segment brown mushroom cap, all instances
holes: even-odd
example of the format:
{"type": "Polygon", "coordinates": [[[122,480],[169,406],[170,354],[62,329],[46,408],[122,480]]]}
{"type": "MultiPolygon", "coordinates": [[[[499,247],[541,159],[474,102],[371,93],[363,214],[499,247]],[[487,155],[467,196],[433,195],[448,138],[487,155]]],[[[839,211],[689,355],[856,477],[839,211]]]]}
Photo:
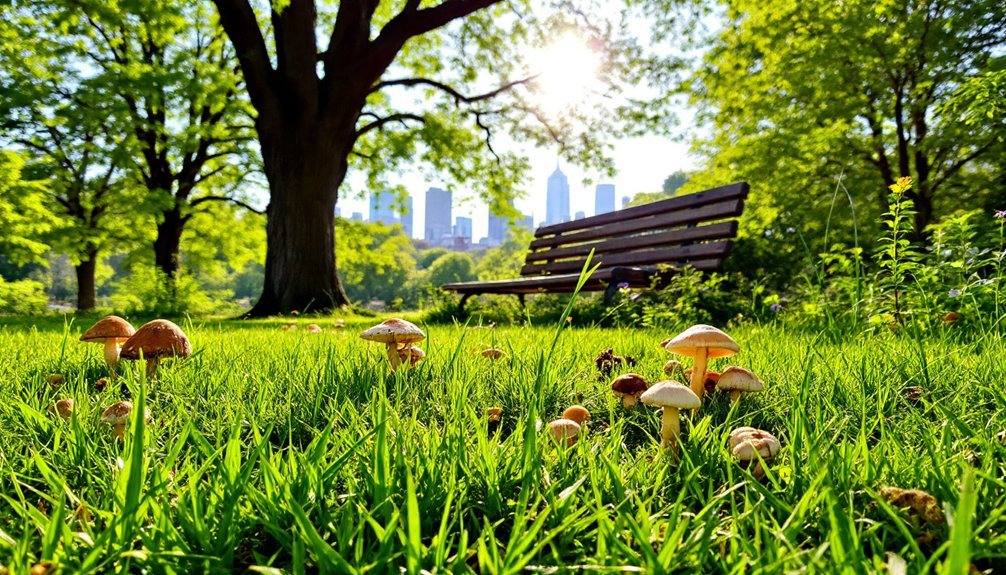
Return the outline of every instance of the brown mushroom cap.
{"type": "Polygon", "coordinates": [[[581,427],[578,423],[570,419],[560,418],[549,423],[550,430],[555,440],[561,444],[565,444],[568,447],[576,443],[581,427]]]}
{"type": "Polygon", "coordinates": [[[398,318],[392,318],[368,329],[359,335],[362,339],[386,344],[409,344],[418,342],[425,339],[425,335],[419,327],[412,323],[398,318]]]}
{"type": "Polygon", "coordinates": [[[562,414],[563,418],[573,421],[580,425],[582,425],[584,421],[588,421],[592,418],[589,412],[585,407],[578,405],[574,405],[567,408],[562,414]]]}
{"type": "Polygon", "coordinates": [[[486,413],[487,421],[491,423],[498,423],[501,419],[503,411],[501,407],[491,407],[486,409],[486,413]]]}
{"type": "Polygon", "coordinates": [[[648,389],[648,383],[644,377],[635,373],[627,373],[617,377],[612,381],[611,388],[612,392],[617,395],[626,394],[636,395],[640,394],[648,389]]]}
{"type": "Polygon", "coordinates": [[[488,348],[478,353],[483,357],[488,358],[494,360],[505,358],[507,354],[503,350],[495,348],[488,348]]]}
{"type": "Polygon", "coordinates": [[[58,414],[62,419],[68,420],[71,418],[74,407],[74,400],[71,398],[64,398],[57,401],[51,410],[58,414]]]}
{"type": "Polygon", "coordinates": [[[129,401],[121,401],[111,405],[102,412],[101,421],[112,425],[121,425],[127,423],[132,409],[132,403],[129,401]]]}
{"type": "Polygon", "coordinates": [[[102,342],[106,339],[110,339],[125,340],[132,336],[136,331],[130,323],[121,317],[110,315],[98,321],[80,337],[80,341],[91,342],[89,341],[102,342]]]}
{"type": "Polygon", "coordinates": [[[680,355],[696,356],[701,348],[706,348],[707,357],[712,358],[724,357],[733,355],[740,351],[739,345],[727,334],[712,326],[700,324],[691,327],[672,339],[664,345],[666,351],[680,355]]]}
{"type": "Polygon", "coordinates": [[[716,384],[717,391],[730,391],[737,390],[747,392],[753,392],[762,390],[764,386],[763,382],[752,372],[744,368],[735,366],[731,366],[722,372],[716,384]]]}
{"type": "Polygon", "coordinates": [[[777,438],[768,432],[751,428],[740,428],[731,433],[730,442],[732,446],[732,455],[740,461],[749,461],[756,460],[759,456],[765,460],[771,459],[779,452],[780,444],[777,438]]]}
{"type": "Polygon", "coordinates": [[[141,326],[123,345],[120,355],[120,358],[134,360],[141,358],[141,350],[143,359],[151,359],[163,357],[187,357],[191,352],[191,346],[186,336],[178,326],[169,320],[157,319],[141,326]]]}

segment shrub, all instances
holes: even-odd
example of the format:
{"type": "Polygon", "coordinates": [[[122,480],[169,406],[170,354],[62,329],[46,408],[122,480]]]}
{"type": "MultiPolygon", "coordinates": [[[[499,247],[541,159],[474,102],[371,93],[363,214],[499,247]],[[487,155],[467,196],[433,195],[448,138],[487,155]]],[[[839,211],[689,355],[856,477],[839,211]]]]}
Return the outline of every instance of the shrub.
{"type": "Polygon", "coordinates": [[[9,282],[0,277],[0,314],[25,315],[37,315],[45,312],[47,303],[44,285],[40,282],[32,280],[21,280],[9,282]]]}

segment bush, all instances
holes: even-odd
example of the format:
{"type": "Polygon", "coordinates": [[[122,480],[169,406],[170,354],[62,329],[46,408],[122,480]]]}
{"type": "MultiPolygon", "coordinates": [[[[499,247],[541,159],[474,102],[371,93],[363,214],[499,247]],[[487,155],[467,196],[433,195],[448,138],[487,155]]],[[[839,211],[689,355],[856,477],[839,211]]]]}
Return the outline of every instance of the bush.
{"type": "Polygon", "coordinates": [[[195,314],[236,313],[240,311],[233,299],[233,292],[228,290],[206,291],[201,288],[198,281],[190,275],[180,272],[172,283],[161,271],[151,266],[137,265],[128,276],[114,285],[110,303],[112,308],[129,314],[142,315],[160,315],[175,316],[187,313],[195,314]]]}
{"type": "Polygon", "coordinates": [[[40,282],[32,280],[23,280],[7,282],[0,276],[0,314],[25,315],[36,315],[46,312],[47,299],[45,293],[45,286],[40,282]]]}

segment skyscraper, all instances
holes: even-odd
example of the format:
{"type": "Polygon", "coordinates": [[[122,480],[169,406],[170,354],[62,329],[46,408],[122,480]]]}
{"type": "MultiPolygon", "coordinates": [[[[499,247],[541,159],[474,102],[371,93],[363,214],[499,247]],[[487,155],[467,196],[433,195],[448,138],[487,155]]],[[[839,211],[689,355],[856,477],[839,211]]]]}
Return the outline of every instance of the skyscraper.
{"type": "Polygon", "coordinates": [[[614,184],[597,184],[595,191],[595,210],[594,215],[598,215],[610,212],[615,211],[615,188],[614,184]]]}
{"type": "Polygon", "coordinates": [[[449,238],[452,234],[452,192],[434,187],[430,187],[426,193],[425,216],[425,229],[424,238],[433,244],[437,244],[445,238],[449,238]]]}
{"type": "Polygon", "coordinates": [[[389,192],[386,191],[379,194],[372,193],[370,197],[369,208],[369,220],[372,222],[379,222],[389,226],[399,223],[394,211],[394,196],[389,192]]]}
{"type": "Polygon", "coordinates": [[[413,197],[410,195],[405,198],[404,204],[405,208],[400,218],[400,222],[402,226],[404,234],[409,238],[413,237],[413,197]]]}
{"type": "Polygon", "coordinates": [[[457,217],[454,232],[454,236],[457,237],[465,238],[470,242],[472,235],[472,227],[473,221],[471,217],[457,217]]]}
{"type": "Polygon", "coordinates": [[[567,178],[557,166],[555,171],[550,175],[547,181],[547,186],[546,225],[570,221],[570,207],[569,186],[567,178]]]}
{"type": "Polygon", "coordinates": [[[581,220],[585,218],[586,216],[584,211],[577,211],[575,214],[574,219],[577,220],[581,220]]]}

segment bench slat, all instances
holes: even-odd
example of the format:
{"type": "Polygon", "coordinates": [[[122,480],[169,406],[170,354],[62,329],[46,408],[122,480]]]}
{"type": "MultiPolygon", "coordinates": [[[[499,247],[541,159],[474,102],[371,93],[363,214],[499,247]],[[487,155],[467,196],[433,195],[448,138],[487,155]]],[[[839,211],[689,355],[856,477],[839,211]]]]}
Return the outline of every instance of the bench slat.
{"type": "Polygon", "coordinates": [[[644,218],[668,212],[684,210],[703,206],[708,204],[735,199],[745,200],[749,190],[748,183],[740,182],[695,193],[675,197],[582,219],[545,226],[538,228],[535,233],[536,238],[571,232],[621,222],[629,219],[644,218]]]}
{"type": "Polygon", "coordinates": [[[593,242],[529,253],[526,259],[526,264],[586,255],[593,249],[596,256],[606,253],[627,251],[644,248],[680,244],[686,242],[731,238],[736,236],[738,225],[736,220],[691,228],[685,228],[612,239],[606,238],[593,242]]]}
{"type": "MultiPolygon", "coordinates": [[[[481,282],[467,282],[442,285],[441,289],[462,294],[530,294],[551,292],[558,293],[568,293],[574,290],[579,277],[579,273],[557,275],[526,277],[510,280],[501,280],[481,282]]],[[[652,278],[663,273],[658,267],[615,267],[599,269],[592,275],[584,286],[583,291],[603,291],[610,281],[627,283],[631,287],[649,287],[652,278]]],[[[712,271],[722,269],[723,258],[690,261],[687,265],[701,271],[712,271]]]]}
{"type": "MultiPolygon", "coordinates": [[[[616,266],[649,265],[682,261],[705,259],[724,256],[729,253],[733,242],[725,241],[720,241],[670,248],[641,250],[623,253],[607,254],[592,259],[591,264],[599,264],[604,267],[616,266]]],[[[530,264],[523,266],[519,275],[526,276],[537,275],[545,273],[559,274],[582,270],[586,257],[569,260],[539,264],[530,264]]]]}
{"type": "Polygon", "coordinates": [[[533,240],[529,247],[532,251],[569,244],[580,243],[592,240],[613,238],[643,231],[667,228],[738,216],[743,212],[744,200],[736,199],[707,205],[697,208],[661,214],[655,216],[621,221],[606,226],[589,229],[578,233],[537,239],[533,240]]]}

